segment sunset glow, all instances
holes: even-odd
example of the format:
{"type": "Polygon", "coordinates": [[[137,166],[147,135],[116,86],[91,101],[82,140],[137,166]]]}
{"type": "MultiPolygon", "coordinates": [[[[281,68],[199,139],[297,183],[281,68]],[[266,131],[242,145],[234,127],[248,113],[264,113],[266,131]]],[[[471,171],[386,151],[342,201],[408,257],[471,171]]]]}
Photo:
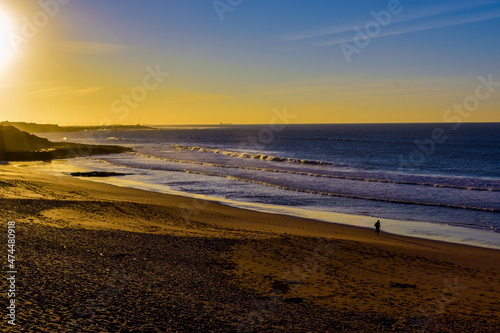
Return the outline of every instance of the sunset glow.
{"type": "MultiPolygon", "coordinates": [[[[495,33],[500,27],[500,1],[460,0],[452,3],[441,1],[364,1],[354,5],[339,1],[323,1],[314,5],[297,2],[275,1],[267,5],[246,1],[218,7],[211,2],[168,0],[107,2],[97,1],[11,1],[8,11],[19,50],[1,73],[0,106],[11,120],[58,123],[65,125],[114,123],[129,124],[143,123],[148,124],[267,124],[273,118],[273,109],[286,107],[294,114],[293,123],[349,123],[444,122],[446,111],[475,93],[479,75],[499,83],[500,45],[495,33]]],[[[499,122],[500,91],[495,91],[477,107],[477,111],[461,120],[468,122],[499,122]]],[[[0,64],[13,55],[6,37],[10,29],[3,18],[0,27],[0,64]]]]}

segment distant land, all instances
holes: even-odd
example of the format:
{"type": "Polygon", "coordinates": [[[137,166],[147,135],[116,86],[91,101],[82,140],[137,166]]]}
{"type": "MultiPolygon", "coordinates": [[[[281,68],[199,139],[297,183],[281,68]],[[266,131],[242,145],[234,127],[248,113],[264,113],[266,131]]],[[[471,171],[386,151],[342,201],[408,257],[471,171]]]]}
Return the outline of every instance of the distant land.
{"type": "Polygon", "coordinates": [[[68,132],[91,131],[107,130],[122,131],[142,129],[153,129],[155,128],[139,125],[118,125],[96,126],[60,126],[56,124],[43,124],[20,122],[12,122],[4,121],[0,122],[0,126],[4,126],[9,125],[15,127],[20,130],[30,133],[62,132],[68,132]]]}
{"type": "Polygon", "coordinates": [[[52,142],[46,139],[20,130],[13,126],[3,124],[0,128],[0,161],[26,161],[47,160],[67,158],[78,156],[91,155],[112,154],[132,151],[132,149],[127,147],[102,145],[88,145],[65,142],[52,142]]]}

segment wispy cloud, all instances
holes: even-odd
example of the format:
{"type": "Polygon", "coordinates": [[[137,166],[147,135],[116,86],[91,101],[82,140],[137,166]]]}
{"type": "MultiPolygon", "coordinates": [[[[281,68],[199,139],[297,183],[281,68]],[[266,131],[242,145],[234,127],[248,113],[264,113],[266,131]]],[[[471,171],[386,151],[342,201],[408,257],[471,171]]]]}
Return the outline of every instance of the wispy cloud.
{"type": "Polygon", "coordinates": [[[88,42],[76,41],[67,41],[59,44],[61,49],[68,52],[83,54],[91,54],[110,55],[114,55],[118,53],[125,47],[124,45],[105,43],[88,42]]]}
{"type": "Polygon", "coordinates": [[[51,98],[60,98],[63,100],[68,100],[75,97],[82,96],[91,95],[102,92],[103,88],[95,86],[96,87],[82,87],[59,86],[57,87],[48,87],[32,91],[31,92],[22,94],[22,96],[36,98],[40,99],[51,98]]]}
{"type": "MultiPolygon", "coordinates": [[[[499,0],[477,0],[472,2],[458,3],[444,7],[440,6],[418,10],[411,10],[404,8],[401,14],[393,16],[390,25],[376,37],[380,37],[403,34],[464,24],[488,20],[500,17],[500,8],[490,6],[500,4],[499,0]]],[[[319,30],[301,33],[283,37],[283,41],[296,42],[305,41],[317,46],[328,46],[353,41],[356,27],[363,27],[368,21],[362,22],[356,22],[339,26],[330,27],[319,30]]],[[[374,19],[370,17],[369,21],[374,19]]]]}
{"type": "MultiPolygon", "coordinates": [[[[408,26],[395,29],[380,33],[379,35],[371,38],[377,38],[396,35],[404,34],[421,31],[453,26],[470,23],[483,21],[500,17],[500,9],[495,10],[497,11],[478,14],[460,18],[435,20],[431,22],[417,22],[408,26]]],[[[315,42],[312,44],[319,46],[326,46],[339,44],[345,42],[350,42],[354,41],[354,35],[350,38],[340,39],[335,39],[319,42],[315,42]]]]}

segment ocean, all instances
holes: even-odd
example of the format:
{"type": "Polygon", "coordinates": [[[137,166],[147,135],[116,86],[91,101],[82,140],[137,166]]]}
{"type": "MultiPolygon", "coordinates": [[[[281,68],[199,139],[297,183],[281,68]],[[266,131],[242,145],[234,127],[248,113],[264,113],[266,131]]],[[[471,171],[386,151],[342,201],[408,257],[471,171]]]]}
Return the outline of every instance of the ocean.
{"type": "MultiPolygon", "coordinates": [[[[113,183],[141,184],[140,188],[161,188],[190,196],[201,196],[243,207],[276,207],[280,213],[316,216],[335,213],[366,217],[364,224],[382,218],[382,231],[390,226],[407,234],[431,238],[447,237],[447,233],[456,235],[451,241],[466,243],[467,238],[486,245],[497,242],[500,247],[500,123],[471,123],[447,124],[335,124],[289,125],[160,126],[154,130],[47,133],[37,134],[54,141],[64,140],[88,144],[111,144],[132,147],[135,153],[78,158],[64,162],[84,170],[114,171],[128,174],[113,183]],[[414,229],[404,228],[405,223],[414,229]]],[[[97,181],[111,182],[105,179],[93,179],[97,181]]]]}

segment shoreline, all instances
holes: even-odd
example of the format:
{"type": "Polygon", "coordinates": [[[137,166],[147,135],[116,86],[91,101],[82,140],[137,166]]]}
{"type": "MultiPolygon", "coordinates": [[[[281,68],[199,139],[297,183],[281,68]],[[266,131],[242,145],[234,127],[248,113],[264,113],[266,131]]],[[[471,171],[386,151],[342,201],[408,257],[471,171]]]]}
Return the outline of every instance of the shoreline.
{"type": "Polygon", "coordinates": [[[345,331],[349,332],[416,331],[421,330],[450,332],[474,329],[484,332],[494,332],[500,330],[500,251],[490,249],[383,233],[378,237],[370,229],[241,209],[214,202],[109,185],[65,176],[59,177],[41,174],[23,168],[1,165],[0,170],[0,187],[4,209],[0,213],[3,221],[14,220],[19,226],[19,324],[36,330],[51,328],[60,331],[68,322],[75,327],[94,327],[117,332],[124,324],[127,329],[142,329],[153,322],[159,331],[176,330],[274,331],[285,330],[345,331]],[[95,306],[95,301],[101,293],[111,294],[105,303],[95,306]]]}
{"type": "MultiPolygon", "coordinates": [[[[183,216],[183,209],[192,210],[187,212],[183,219],[188,220],[203,213],[207,206],[215,206],[218,213],[229,210],[238,216],[245,215],[264,215],[273,219],[273,217],[295,222],[286,227],[292,228],[297,220],[299,224],[306,223],[311,224],[311,228],[299,228],[303,229],[320,230],[317,232],[305,233],[309,236],[323,236],[324,229],[340,229],[350,235],[360,233],[361,235],[352,238],[356,240],[374,234],[374,228],[361,225],[351,225],[343,223],[331,222],[304,217],[294,216],[282,213],[260,211],[252,209],[233,206],[220,201],[221,199],[207,200],[204,195],[190,195],[181,191],[180,194],[164,193],[143,189],[106,183],[85,178],[81,179],[77,177],[44,175],[21,169],[23,174],[27,172],[29,180],[45,178],[58,187],[65,187],[69,184],[91,191],[102,191],[109,194],[104,197],[108,200],[124,199],[128,201],[131,196],[134,202],[147,203],[159,201],[162,205],[169,201],[175,203],[175,209],[183,216]],[[143,197],[155,199],[142,200],[143,197]],[[123,196],[122,192],[128,193],[123,196]]],[[[500,255],[500,249],[444,241],[385,232],[382,227],[381,235],[390,235],[395,239],[410,243],[419,243],[427,245],[432,244],[439,244],[445,247],[464,247],[479,250],[494,251],[500,255]]],[[[338,216],[365,218],[372,220],[377,218],[367,216],[332,213],[338,216]]],[[[16,170],[7,170],[14,173],[19,167],[0,165],[0,175],[2,170],[14,168],[16,170]]],[[[372,236],[381,241],[382,237],[372,236]]],[[[249,227],[254,229],[254,222],[249,227]]],[[[258,230],[262,230],[258,222],[258,230]]],[[[306,232],[301,229],[301,233],[306,232]]]]}
{"type": "MultiPolygon", "coordinates": [[[[351,214],[284,206],[248,202],[185,192],[169,189],[165,186],[128,180],[123,177],[117,178],[88,178],[83,180],[125,188],[129,188],[170,195],[199,200],[206,200],[231,207],[266,213],[288,216],[329,223],[363,227],[369,230],[374,230],[373,225],[377,219],[382,221],[382,232],[390,234],[445,242],[449,243],[480,247],[500,250],[500,233],[482,229],[469,228],[458,226],[451,226],[447,223],[428,222],[424,221],[398,220],[374,216],[351,214]]],[[[51,169],[54,165],[59,164],[54,172],[47,168],[41,168],[40,172],[46,172],[56,176],[66,170],[65,174],[76,172],[89,172],[93,170],[76,165],[69,164],[65,159],[50,163],[51,169]]],[[[29,166],[29,163],[22,163],[29,166]]]]}
{"type": "MultiPolygon", "coordinates": [[[[179,206],[178,209],[189,208],[193,209],[196,214],[201,213],[206,206],[210,205],[217,206],[219,211],[229,210],[234,211],[243,211],[237,215],[252,214],[263,214],[269,216],[275,216],[284,219],[298,220],[302,222],[321,225],[328,229],[333,228],[360,230],[367,234],[375,233],[373,227],[361,225],[351,225],[343,223],[326,221],[291,215],[283,213],[260,211],[253,209],[234,206],[225,202],[220,198],[207,199],[205,195],[191,194],[183,192],[173,193],[178,191],[169,191],[172,193],[165,193],[153,191],[145,189],[106,183],[86,178],[73,177],[68,175],[59,176],[49,175],[45,175],[11,165],[0,165],[0,181],[3,170],[9,173],[14,173],[18,171],[32,181],[34,180],[47,179],[58,187],[65,187],[68,183],[72,186],[78,183],[78,187],[93,191],[99,189],[116,195],[122,191],[133,195],[134,201],[149,202],[149,200],[144,201],[139,198],[146,197],[159,198],[161,202],[170,201],[174,202],[179,206]],[[199,202],[207,202],[203,204],[199,204],[199,202]]],[[[463,246],[473,248],[496,251],[500,254],[500,249],[484,247],[473,245],[431,239],[397,234],[396,233],[384,232],[383,226],[380,234],[387,234],[398,238],[426,243],[441,243],[447,246],[463,246]]],[[[373,221],[378,218],[368,216],[337,213],[331,213],[338,216],[342,216],[354,219],[358,218],[369,219],[373,221]]],[[[115,199],[107,195],[105,199],[112,200],[115,199]]],[[[234,202],[240,204],[248,204],[250,203],[234,202]]],[[[121,199],[123,195],[117,197],[121,199]]]]}

